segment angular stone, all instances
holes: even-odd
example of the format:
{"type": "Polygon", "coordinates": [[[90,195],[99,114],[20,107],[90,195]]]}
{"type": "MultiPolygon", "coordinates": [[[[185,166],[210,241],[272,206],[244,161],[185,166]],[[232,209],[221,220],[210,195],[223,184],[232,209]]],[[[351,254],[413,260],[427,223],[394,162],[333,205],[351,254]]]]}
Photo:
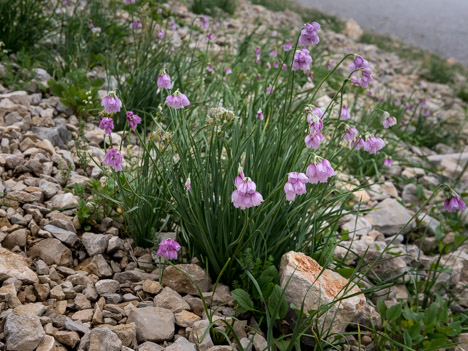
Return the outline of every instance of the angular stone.
{"type": "Polygon", "coordinates": [[[115,333],[108,328],[104,327],[94,328],[90,333],[89,338],[89,346],[88,351],[120,351],[122,346],[122,342],[115,333]]]}
{"type": "Polygon", "coordinates": [[[15,313],[11,313],[6,319],[4,327],[4,333],[6,341],[7,350],[16,351],[34,351],[45,335],[45,333],[40,321],[39,317],[31,315],[19,315],[15,313]]]}
{"type": "Polygon", "coordinates": [[[353,318],[367,303],[363,294],[361,294],[358,287],[337,273],[327,269],[324,270],[316,261],[302,253],[290,251],[282,256],[280,268],[280,285],[285,291],[285,296],[289,304],[293,304],[299,309],[304,303],[304,311],[314,310],[318,310],[320,306],[331,304],[329,310],[319,318],[318,323],[326,329],[330,328],[332,332],[342,333],[353,318]],[[347,297],[338,302],[337,299],[347,297]],[[350,296],[354,294],[358,295],[350,296]]]}
{"type": "Polygon", "coordinates": [[[65,328],[70,331],[78,332],[84,334],[88,333],[90,330],[88,327],[81,323],[73,320],[67,317],[65,323],[65,328]]]}
{"type": "MultiPolygon", "coordinates": [[[[169,287],[178,293],[182,293],[194,295],[198,295],[198,291],[196,287],[186,275],[175,268],[171,266],[165,268],[163,276],[162,284],[169,287]]],[[[211,281],[204,270],[196,264],[179,264],[177,267],[188,274],[198,286],[202,292],[208,292],[211,285],[211,281]]]]}
{"type": "Polygon", "coordinates": [[[178,326],[186,328],[188,327],[192,327],[193,323],[194,323],[200,320],[201,318],[195,314],[184,310],[175,314],[175,321],[178,326]]]}
{"type": "Polygon", "coordinates": [[[367,215],[363,218],[373,225],[374,229],[388,236],[395,235],[401,230],[402,230],[401,234],[405,234],[415,228],[415,221],[411,219],[411,215],[405,207],[404,207],[394,199],[389,198],[383,201],[367,215]],[[403,228],[409,221],[409,223],[403,230],[403,228]]]}
{"type": "Polygon", "coordinates": [[[51,204],[52,208],[59,208],[59,209],[71,207],[77,207],[79,203],[79,198],[76,196],[70,193],[63,193],[65,194],[60,194],[53,196],[51,200],[51,204]]]}
{"type": "Polygon", "coordinates": [[[85,247],[87,251],[89,256],[93,256],[97,254],[101,254],[105,252],[106,252],[107,247],[108,243],[108,238],[106,235],[100,234],[96,234],[87,232],[82,235],[82,242],[85,247]]]}
{"type": "Polygon", "coordinates": [[[162,351],[165,349],[159,345],[155,343],[151,342],[147,341],[149,342],[144,342],[144,343],[138,346],[137,351],[162,351]]]}
{"type": "Polygon", "coordinates": [[[112,294],[116,292],[120,288],[120,284],[118,281],[110,279],[103,279],[105,280],[100,280],[96,282],[95,287],[99,295],[106,294],[112,294]]]}
{"type": "Polygon", "coordinates": [[[61,190],[61,186],[60,185],[56,183],[50,182],[42,178],[39,182],[39,187],[42,191],[46,199],[48,199],[52,197],[56,194],[61,190]]]}
{"type": "Polygon", "coordinates": [[[136,269],[134,270],[130,270],[119,273],[115,273],[113,277],[113,279],[118,281],[121,283],[135,282],[139,282],[145,280],[157,280],[159,276],[152,274],[146,273],[136,269]]]}
{"type": "Polygon", "coordinates": [[[125,324],[109,327],[110,330],[115,333],[122,342],[122,345],[128,347],[132,348],[136,347],[137,343],[136,336],[136,325],[132,323],[128,324],[125,324]]]}
{"type": "Polygon", "coordinates": [[[38,283],[39,281],[36,273],[29,268],[28,264],[28,260],[22,256],[16,254],[4,248],[0,247],[0,281],[3,281],[7,279],[12,277],[19,280],[30,283],[38,283]]]}
{"type": "Polygon", "coordinates": [[[143,291],[150,294],[158,294],[162,289],[161,284],[158,282],[157,281],[145,280],[143,283],[143,291]]]}
{"type": "Polygon", "coordinates": [[[64,148],[66,143],[71,140],[71,134],[66,127],[61,125],[55,128],[39,127],[33,127],[32,130],[40,139],[44,139],[50,141],[52,145],[57,146],[60,148],[64,148]]]}
{"type": "Polygon", "coordinates": [[[210,348],[214,346],[214,344],[211,338],[210,334],[207,330],[209,327],[209,320],[201,320],[194,323],[189,337],[189,341],[197,345],[197,349],[200,351],[206,351],[210,348]]]}
{"type": "Polygon", "coordinates": [[[174,343],[167,347],[166,347],[164,351],[197,351],[194,345],[195,344],[190,343],[186,338],[182,337],[179,337],[174,343]]]}
{"type": "Polygon", "coordinates": [[[71,331],[59,331],[54,334],[54,336],[56,340],[65,345],[70,347],[72,349],[79,343],[80,339],[79,335],[77,332],[71,331]]]}
{"type": "Polygon", "coordinates": [[[72,255],[71,251],[65,246],[57,239],[53,238],[43,239],[32,247],[29,253],[31,257],[38,257],[42,259],[45,263],[49,265],[54,264],[65,266],[71,266],[73,262],[72,255]]]}
{"type": "Polygon", "coordinates": [[[36,351],[56,351],[55,342],[55,341],[54,337],[47,335],[44,336],[44,337],[37,348],[36,351]]]}
{"type": "Polygon", "coordinates": [[[77,268],[96,275],[99,277],[108,277],[112,276],[113,272],[111,268],[105,259],[100,253],[95,256],[88,258],[79,264],[77,268]]]}
{"type": "Polygon", "coordinates": [[[41,303],[29,303],[31,304],[26,304],[18,306],[13,310],[13,312],[20,315],[25,315],[23,314],[30,315],[34,315],[39,317],[43,315],[46,310],[46,307],[41,303]]]}
{"type": "Polygon", "coordinates": [[[154,300],[154,306],[163,308],[168,309],[175,313],[179,312],[183,310],[189,310],[190,308],[189,304],[175,291],[168,287],[165,287],[159,294],[155,296],[154,300]]]}
{"type": "Polygon", "coordinates": [[[341,226],[343,230],[347,230],[351,236],[356,235],[363,236],[368,234],[372,229],[372,225],[365,219],[361,217],[357,217],[357,219],[353,216],[349,216],[352,218],[341,226]]]}
{"type": "Polygon", "coordinates": [[[134,309],[129,313],[127,323],[136,323],[137,340],[141,343],[147,341],[160,341],[171,340],[174,335],[175,328],[174,323],[174,314],[169,310],[156,307],[147,307],[143,308],[134,309]]]}
{"type": "Polygon", "coordinates": [[[69,246],[74,246],[78,239],[78,237],[74,232],[63,229],[53,225],[49,224],[44,227],[44,231],[45,230],[49,232],[55,237],[61,241],[69,246]]]}

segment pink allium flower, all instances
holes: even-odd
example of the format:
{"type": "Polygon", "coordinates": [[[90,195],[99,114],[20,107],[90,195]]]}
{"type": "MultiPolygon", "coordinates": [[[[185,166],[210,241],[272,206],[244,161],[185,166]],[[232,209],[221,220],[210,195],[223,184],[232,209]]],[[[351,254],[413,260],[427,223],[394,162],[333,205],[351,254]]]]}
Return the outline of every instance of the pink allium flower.
{"type": "Polygon", "coordinates": [[[165,240],[162,240],[159,247],[157,251],[157,255],[164,258],[168,260],[176,260],[178,256],[178,252],[181,248],[180,244],[173,240],[169,239],[165,240]]]}
{"type": "Polygon", "coordinates": [[[256,62],[255,60],[256,64],[260,64],[261,62],[259,55],[258,57],[257,55],[256,62]]]}
{"type": "Polygon", "coordinates": [[[88,25],[90,29],[94,27],[93,22],[94,21],[90,20],[88,21],[88,25]]]}
{"type": "Polygon", "coordinates": [[[316,22],[312,22],[304,25],[304,29],[301,30],[301,34],[299,40],[299,45],[310,46],[312,46],[319,43],[319,38],[317,33],[320,29],[320,25],[316,22]]]}
{"type": "Polygon", "coordinates": [[[389,167],[393,166],[392,165],[392,163],[393,161],[391,157],[387,158],[384,161],[384,166],[389,167]]]}
{"type": "Polygon", "coordinates": [[[207,70],[208,72],[212,72],[214,68],[212,68],[214,67],[210,64],[207,65],[207,70]]]}
{"type": "Polygon", "coordinates": [[[361,74],[360,78],[353,76],[350,81],[354,84],[362,86],[363,88],[367,88],[368,84],[369,83],[373,81],[372,72],[369,65],[368,61],[363,58],[360,56],[356,56],[354,60],[349,66],[349,70],[352,72],[358,70],[360,70],[361,74]]]}
{"type": "Polygon", "coordinates": [[[267,95],[271,94],[274,90],[275,89],[271,86],[269,86],[267,87],[267,91],[266,95],[267,95]]]}
{"type": "Polygon", "coordinates": [[[305,71],[310,70],[312,59],[310,55],[308,50],[304,48],[295,52],[292,70],[301,70],[305,71]]]}
{"type": "Polygon", "coordinates": [[[114,128],[113,119],[109,117],[103,117],[99,125],[99,128],[103,130],[104,130],[106,135],[111,135],[112,132],[114,128]]]}
{"type": "Polygon", "coordinates": [[[142,28],[142,23],[139,21],[135,21],[130,23],[130,27],[133,29],[137,29],[142,28]]]}
{"type": "Polygon", "coordinates": [[[308,176],[310,183],[314,184],[327,182],[328,178],[332,177],[335,173],[329,161],[324,159],[316,164],[313,163],[309,165],[306,171],[306,175],[308,176]]]}
{"type": "Polygon", "coordinates": [[[128,123],[133,131],[135,131],[137,127],[137,125],[141,122],[141,118],[137,115],[136,115],[131,111],[127,111],[126,116],[127,123],[128,123]]]}
{"type": "Polygon", "coordinates": [[[350,144],[350,147],[355,149],[356,150],[360,150],[365,145],[365,141],[361,138],[357,138],[357,139],[352,140],[350,144]]]}
{"type": "Polygon", "coordinates": [[[106,112],[109,113],[114,113],[119,112],[122,106],[122,104],[121,100],[112,93],[109,95],[103,98],[100,105],[104,107],[106,112]]]}
{"type": "Polygon", "coordinates": [[[135,0],[124,0],[124,3],[127,4],[134,4],[135,2],[135,0]]]}
{"type": "Polygon", "coordinates": [[[258,81],[261,80],[261,75],[257,75],[256,78],[258,81]]]}
{"type": "Polygon", "coordinates": [[[290,172],[288,176],[288,182],[285,184],[284,189],[286,196],[287,201],[294,201],[296,195],[306,194],[306,185],[309,180],[305,173],[290,172]]]}
{"type": "MultiPolygon", "coordinates": [[[[323,128],[323,121],[322,119],[323,115],[323,111],[319,108],[313,108],[312,111],[307,114],[307,121],[309,125],[311,134],[312,133],[319,133],[323,128]]],[[[305,110],[309,110],[308,106],[305,110]]]]}
{"type": "Polygon", "coordinates": [[[200,20],[201,20],[200,26],[205,30],[209,28],[209,23],[208,19],[204,16],[201,16],[200,20]]]}
{"type": "Polygon", "coordinates": [[[245,177],[242,171],[241,171],[235,180],[235,184],[237,189],[232,193],[232,202],[236,208],[244,209],[252,207],[259,206],[263,202],[263,198],[261,194],[256,190],[256,184],[249,177],[245,177]]]}
{"type": "Polygon", "coordinates": [[[158,34],[158,38],[160,39],[164,38],[165,33],[163,31],[159,31],[158,34]]]}
{"type": "Polygon", "coordinates": [[[313,79],[314,77],[314,73],[313,72],[309,72],[308,76],[309,76],[310,79],[313,79]]]}
{"type": "Polygon", "coordinates": [[[276,50],[272,50],[269,54],[270,57],[276,57],[277,55],[277,51],[276,50]]]}
{"type": "Polygon", "coordinates": [[[211,41],[214,40],[215,37],[214,34],[211,33],[207,35],[207,39],[211,41]]]}
{"type": "Polygon", "coordinates": [[[285,64],[282,65],[282,70],[287,70],[287,65],[285,64]]]}
{"type": "Polygon", "coordinates": [[[189,191],[191,188],[191,182],[190,177],[188,177],[184,185],[187,191],[189,191]]]}
{"type": "Polygon", "coordinates": [[[232,74],[232,69],[230,68],[224,68],[225,74],[227,75],[232,74]]]}
{"type": "Polygon", "coordinates": [[[261,51],[260,47],[256,47],[255,50],[256,57],[259,58],[261,55],[261,51]]]}
{"type": "Polygon", "coordinates": [[[256,118],[258,118],[263,121],[264,117],[263,113],[261,109],[260,109],[257,111],[256,118]]]}
{"type": "Polygon", "coordinates": [[[423,99],[419,104],[420,107],[422,107],[426,105],[427,105],[427,99],[423,99]]]}
{"type": "Polygon", "coordinates": [[[354,139],[358,134],[358,130],[356,128],[352,127],[351,127],[344,131],[342,135],[345,140],[350,141],[354,139]]]}
{"type": "Polygon", "coordinates": [[[449,212],[463,211],[466,207],[466,205],[462,198],[460,196],[456,195],[457,196],[452,196],[451,198],[447,198],[444,202],[444,209],[449,212]]]}
{"type": "Polygon", "coordinates": [[[384,128],[389,128],[397,124],[397,121],[395,117],[391,116],[390,116],[385,119],[384,118],[383,124],[384,128]]]}
{"type": "Polygon", "coordinates": [[[101,32],[101,28],[99,27],[95,27],[91,28],[92,33],[98,36],[99,36],[101,32]]]}
{"type": "Polygon", "coordinates": [[[273,65],[274,68],[278,68],[280,63],[279,60],[276,60],[273,65]]]}
{"type": "Polygon", "coordinates": [[[266,64],[266,67],[269,69],[271,69],[271,65],[268,61],[266,64]]]}
{"type": "Polygon", "coordinates": [[[374,154],[385,146],[385,142],[380,138],[378,137],[370,136],[364,143],[364,150],[370,153],[370,154],[374,154]]]}
{"type": "Polygon", "coordinates": [[[324,137],[321,133],[311,133],[306,136],[304,140],[307,148],[318,149],[324,137]]]}
{"type": "Polygon", "coordinates": [[[428,109],[423,109],[423,115],[425,116],[429,116],[430,114],[430,110],[428,109]]]}
{"type": "Polygon", "coordinates": [[[401,105],[401,101],[395,101],[394,104],[396,106],[400,106],[401,105]]]}
{"type": "Polygon", "coordinates": [[[343,105],[342,108],[340,118],[340,120],[346,120],[350,119],[350,114],[348,110],[346,105],[343,105]]]}
{"type": "Polygon", "coordinates": [[[292,48],[292,43],[289,41],[287,41],[284,45],[284,51],[290,51],[292,48]]]}
{"type": "Polygon", "coordinates": [[[112,149],[109,149],[105,156],[103,160],[103,164],[106,165],[113,167],[117,172],[122,170],[122,159],[121,152],[114,148],[110,148],[112,149]]]}
{"type": "Polygon", "coordinates": [[[190,103],[186,95],[181,93],[177,91],[172,95],[167,96],[166,101],[167,104],[175,109],[179,109],[187,106],[191,104],[190,103]]]}
{"type": "Polygon", "coordinates": [[[158,14],[161,14],[163,12],[162,8],[159,8],[157,11],[158,14]]]}
{"type": "Polygon", "coordinates": [[[412,109],[413,107],[413,105],[406,105],[405,110],[408,111],[412,109]]]}
{"type": "Polygon", "coordinates": [[[171,21],[170,24],[170,29],[174,31],[176,28],[176,24],[175,23],[171,21]]]}
{"type": "Polygon", "coordinates": [[[163,74],[158,76],[157,80],[157,84],[158,88],[172,89],[173,87],[172,80],[171,82],[171,77],[166,73],[163,74]]]}

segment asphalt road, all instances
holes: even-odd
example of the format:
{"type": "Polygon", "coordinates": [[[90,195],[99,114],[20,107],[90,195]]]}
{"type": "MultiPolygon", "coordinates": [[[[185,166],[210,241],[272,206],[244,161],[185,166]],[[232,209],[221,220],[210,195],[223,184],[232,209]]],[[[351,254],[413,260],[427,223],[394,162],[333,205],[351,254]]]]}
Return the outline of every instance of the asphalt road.
{"type": "Polygon", "coordinates": [[[401,40],[419,47],[436,53],[447,58],[451,57],[468,66],[468,0],[339,0],[296,0],[302,5],[315,8],[323,12],[341,17],[345,19],[352,18],[364,28],[383,34],[389,34],[401,40]]]}

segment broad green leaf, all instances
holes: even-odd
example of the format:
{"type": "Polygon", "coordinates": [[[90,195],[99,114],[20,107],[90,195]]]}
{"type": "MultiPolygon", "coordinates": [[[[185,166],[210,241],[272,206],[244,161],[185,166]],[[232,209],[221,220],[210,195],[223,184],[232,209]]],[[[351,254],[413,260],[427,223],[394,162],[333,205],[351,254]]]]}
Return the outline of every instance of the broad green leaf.
{"type": "Polygon", "coordinates": [[[242,313],[253,310],[254,306],[253,302],[250,297],[250,296],[245,290],[241,289],[236,289],[231,292],[236,301],[239,306],[239,313],[242,313]]]}
{"type": "Polygon", "coordinates": [[[402,306],[401,304],[397,304],[392,306],[386,311],[386,319],[390,321],[394,321],[398,319],[401,315],[402,311],[402,306]]]}
{"type": "Polygon", "coordinates": [[[275,319],[284,319],[288,311],[288,305],[285,297],[283,293],[283,291],[279,285],[275,285],[272,291],[268,300],[268,307],[271,314],[273,314],[276,308],[277,311],[277,315],[276,313],[275,319]]]}

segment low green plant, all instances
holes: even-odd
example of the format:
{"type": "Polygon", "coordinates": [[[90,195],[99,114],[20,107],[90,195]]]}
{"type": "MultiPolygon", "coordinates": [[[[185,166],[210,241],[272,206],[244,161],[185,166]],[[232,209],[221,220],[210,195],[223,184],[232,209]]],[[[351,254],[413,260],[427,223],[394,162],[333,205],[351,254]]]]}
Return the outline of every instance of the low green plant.
{"type": "Polygon", "coordinates": [[[417,305],[413,306],[401,302],[388,307],[380,299],[378,303],[378,310],[381,316],[383,331],[374,335],[374,344],[377,349],[398,350],[439,350],[443,348],[449,348],[457,345],[455,339],[462,331],[463,316],[451,316],[448,302],[438,296],[435,302],[431,303],[427,308],[422,308],[417,305]],[[389,344],[390,348],[384,346],[389,344]]]}
{"type": "Polygon", "coordinates": [[[197,14],[214,14],[217,8],[229,14],[233,14],[238,4],[238,0],[193,0],[191,8],[192,11],[197,14]]]}
{"type": "Polygon", "coordinates": [[[85,70],[78,70],[66,73],[65,77],[61,78],[56,81],[51,79],[48,83],[49,87],[52,94],[61,98],[61,102],[66,106],[71,107],[73,111],[81,116],[86,116],[91,112],[97,110],[99,105],[98,96],[97,92],[104,82],[104,79],[91,79],[87,77],[85,70]]]}

